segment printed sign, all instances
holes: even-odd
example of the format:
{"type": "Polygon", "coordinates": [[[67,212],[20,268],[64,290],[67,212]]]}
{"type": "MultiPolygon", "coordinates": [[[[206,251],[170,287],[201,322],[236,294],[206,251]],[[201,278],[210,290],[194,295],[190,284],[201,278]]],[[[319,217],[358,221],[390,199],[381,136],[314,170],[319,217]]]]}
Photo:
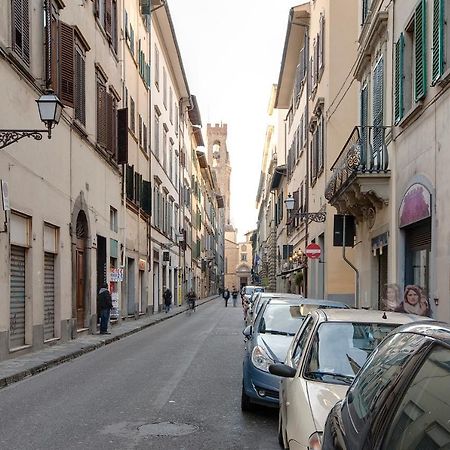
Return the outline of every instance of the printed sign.
{"type": "Polygon", "coordinates": [[[8,184],[6,181],[2,180],[1,179],[1,184],[2,200],[3,210],[7,211],[10,210],[9,195],[8,184]]]}
{"type": "Polygon", "coordinates": [[[119,268],[115,269],[111,269],[110,274],[110,282],[121,282],[123,281],[124,269],[122,268],[119,268]]]}

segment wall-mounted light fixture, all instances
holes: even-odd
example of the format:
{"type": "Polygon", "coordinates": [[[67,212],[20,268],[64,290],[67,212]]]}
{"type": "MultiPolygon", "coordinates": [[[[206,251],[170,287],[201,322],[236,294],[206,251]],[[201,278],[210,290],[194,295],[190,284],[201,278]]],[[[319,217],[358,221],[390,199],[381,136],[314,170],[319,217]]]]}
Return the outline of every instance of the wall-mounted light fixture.
{"type": "Polygon", "coordinates": [[[46,130],[8,130],[0,129],[0,149],[12,144],[25,137],[31,137],[37,140],[41,140],[43,136],[43,133],[47,133],[50,140],[51,138],[51,131],[54,126],[59,123],[63,107],[63,105],[57,96],[53,92],[52,90],[47,90],[37,101],[40,118],[47,128],[46,130]]]}
{"type": "Polygon", "coordinates": [[[326,211],[321,211],[313,213],[308,212],[302,213],[299,208],[294,212],[295,201],[291,194],[288,194],[288,197],[284,201],[286,208],[289,212],[289,224],[295,217],[299,217],[302,219],[306,219],[307,221],[320,222],[325,222],[326,218],[326,211]]]}

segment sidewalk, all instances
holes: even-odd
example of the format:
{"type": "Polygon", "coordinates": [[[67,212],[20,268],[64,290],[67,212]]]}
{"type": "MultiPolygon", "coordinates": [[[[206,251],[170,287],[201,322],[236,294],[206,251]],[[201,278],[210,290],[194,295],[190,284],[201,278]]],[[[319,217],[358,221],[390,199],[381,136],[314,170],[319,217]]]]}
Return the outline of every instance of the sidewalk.
{"type": "MultiPolygon", "coordinates": [[[[62,343],[49,346],[42,350],[15,358],[9,359],[0,363],[0,389],[8,385],[75,358],[121,339],[186,311],[187,305],[184,304],[178,307],[173,307],[169,313],[162,312],[141,318],[137,320],[124,321],[119,325],[114,325],[110,327],[111,335],[88,334],[77,337],[77,339],[62,343]]],[[[197,307],[218,297],[219,296],[215,295],[197,301],[197,307]]]]}

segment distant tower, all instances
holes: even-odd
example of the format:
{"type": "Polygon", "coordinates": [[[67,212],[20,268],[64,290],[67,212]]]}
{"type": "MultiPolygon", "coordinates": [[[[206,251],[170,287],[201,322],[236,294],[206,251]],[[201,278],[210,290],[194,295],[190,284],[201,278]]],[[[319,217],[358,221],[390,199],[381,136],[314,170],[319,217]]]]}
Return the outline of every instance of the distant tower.
{"type": "Polygon", "coordinates": [[[208,123],[207,126],[207,151],[208,162],[217,179],[219,189],[224,198],[225,227],[228,228],[232,227],[230,216],[230,187],[231,167],[226,143],[227,137],[227,124],[216,124],[213,126],[208,123]]]}

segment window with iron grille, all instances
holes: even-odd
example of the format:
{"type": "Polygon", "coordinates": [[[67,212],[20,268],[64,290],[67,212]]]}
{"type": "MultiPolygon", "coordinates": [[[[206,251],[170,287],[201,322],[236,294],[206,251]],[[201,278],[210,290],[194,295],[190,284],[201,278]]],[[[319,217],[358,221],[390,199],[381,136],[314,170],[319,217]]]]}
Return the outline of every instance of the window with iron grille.
{"type": "Polygon", "coordinates": [[[163,167],[167,172],[167,156],[168,158],[167,151],[167,138],[168,140],[166,124],[163,124],[163,145],[162,149],[163,157],[163,167]]]}
{"type": "Polygon", "coordinates": [[[171,86],[169,89],[169,119],[171,124],[173,124],[173,92],[171,86]]]}
{"type": "Polygon", "coordinates": [[[154,72],[155,84],[156,86],[159,90],[159,70],[160,72],[159,65],[159,51],[156,45],[155,44],[154,51],[154,60],[155,74],[154,72]]]}
{"type": "Polygon", "coordinates": [[[165,67],[163,67],[163,103],[165,108],[167,109],[167,73],[165,67]]]}
{"type": "Polygon", "coordinates": [[[28,66],[30,65],[30,23],[29,0],[12,0],[11,7],[12,31],[12,47],[15,54],[28,66]]]}
{"type": "Polygon", "coordinates": [[[161,158],[160,157],[160,130],[159,115],[156,111],[154,117],[153,142],[153,152],[157,159],[161,158]]]}

